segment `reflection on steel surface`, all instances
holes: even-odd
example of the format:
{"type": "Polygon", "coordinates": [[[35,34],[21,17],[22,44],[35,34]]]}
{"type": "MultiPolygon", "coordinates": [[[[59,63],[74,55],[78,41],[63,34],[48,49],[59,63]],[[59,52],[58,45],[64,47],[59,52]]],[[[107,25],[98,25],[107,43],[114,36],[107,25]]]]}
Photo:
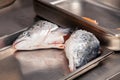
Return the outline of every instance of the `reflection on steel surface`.
{"type": "Polygon", "coordinates": [[[97,1],[97,2],[106,6],[112,7],[113,8],[120,9],[120,0],[95,0],[93,1],[97,1]]]}
{"type": "Polygon", "coordinates": [[[15,0],[0,0],[0,8],[3,8],[8,6],[12,4],[15,0]]]}
{"type": "Polygon", "coordinates": [[[57,4],[61,3],[67,0],[55,0],[57,1],[49,2],[54,5],[57,4]]]}
{"type": "Polygon", "coordinates": [[[108,78],[105,80],[119,80],[120,78],[120,72],[118,72],[108,78]]]}

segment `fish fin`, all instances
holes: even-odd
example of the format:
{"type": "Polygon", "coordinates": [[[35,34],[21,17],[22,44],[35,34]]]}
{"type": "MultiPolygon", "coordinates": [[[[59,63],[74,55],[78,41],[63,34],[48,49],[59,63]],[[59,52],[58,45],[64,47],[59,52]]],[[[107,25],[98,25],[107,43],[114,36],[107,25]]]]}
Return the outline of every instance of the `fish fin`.
{"type": "Polygon", "coordinates": [[[64,49],[65,47],[66,46],[63,45],[59,46],[59,49],[64,49]]]}
{"type": "Polygon", "coordinates": [[[57,31],[58,32],[59,32],[64,35],[68,34],[70,32],[70,28],[64,28],[66,29],[62,28],[58,28],[57,31]]]}
{"type": "Polygon", "coordinates": [[[70,72],[72,72],[76,70],[76,68],[74,63],[74,59],[73,56],[70,60],[69,58],[69,64],[70,72]]]}
{"type": "Polygon", "coordinates": [[[54,43],[48,43],[49,46],[50,44],[53,48],[64,49],[65,47],[66,46],[62,43],[56,42],[52,42],[54,43]]]}

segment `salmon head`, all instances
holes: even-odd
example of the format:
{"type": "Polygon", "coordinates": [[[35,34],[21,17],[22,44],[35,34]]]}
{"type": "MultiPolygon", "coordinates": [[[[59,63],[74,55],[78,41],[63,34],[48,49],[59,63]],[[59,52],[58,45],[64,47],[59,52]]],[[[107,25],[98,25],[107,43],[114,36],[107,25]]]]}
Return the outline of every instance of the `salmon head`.
{"type": "Polygon", "coordinates": [[[37,22],[33,25],[33,26],[29,28],[21,34],[20,35],[13,44],[13,47],[18,50],[31,50],[36,49],[51,48],[56,48],[63,49],[64,47],[64,36],[68,35],[68,34],[70,30],[71,29],[66,28],[68,29],[61,28],[57,26],[57,25],[47,21],[41,20],[37,22]]]}

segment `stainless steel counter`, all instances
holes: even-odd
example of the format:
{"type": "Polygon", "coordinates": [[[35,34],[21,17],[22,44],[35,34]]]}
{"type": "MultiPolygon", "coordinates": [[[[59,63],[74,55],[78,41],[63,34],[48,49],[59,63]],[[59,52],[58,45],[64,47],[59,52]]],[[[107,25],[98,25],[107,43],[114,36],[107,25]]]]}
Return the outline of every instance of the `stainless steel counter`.
{"type": "Polygon", "coordinates": [[[93,2],[96,0],[73,0],[75,1],[71,0],[64,0],[62,4],[62,2],[58,4],[57,5],[57,6],[66,10],[69,12],[70,12],[78,16],[81,16],[88,17],[97,21],[100,26],[108,28],[113,28],[111,29],[119,27],[120,23],[119,24],[120,18],[120,14],[119,10],[115,12],[116,11],[111,11],[113,10],[109,9],[104,6],[103,6],[96,2],[93,2]]]}
{"type": "MultiPolygon", "coordinates": [[[[24,28],[29,26],[33,23],[35,15],[32,3],[32,0],[16,0],[16,2],[12,5],[8,7],[4,8],[0,10],[0,35],[1,37],[17,31],[24,28]]],[[[110,28],[114,28],[119,26],[120,25],[119,20],[120,22],[120,16],[119,14],[115,12],[111,12],[110,10],[107,10],[103,8],[96,6],[92,4],[87,3],[89,2],[84,2],[84,5],[82,4],[78,6],[84,6],[84,12],[82,12],[82,13],[76,10],[74,10],[77,14],[81,14],[81,16],[84,16],[89,17],[98,21],[101,26],[110,28]]],[[[118,72],[120,72],[120,52],[116,52],[116,54],[111,55],[111,56],[100,64],[100,65],[88,72],[76,79],[77,80],[105,80],[110,77],[114,74],[118,72]]],[[[25,80],[21,72],[19,68],[19,65],[15,58],[12,55],[2,60],[0,60],[0,80],[25,80]],[[21,74],[17,74],[20,73],[21,73],[21,74]]],[[[69,9],[67,10],[73,9],[76,7],[74,6],[78,4],[77,3],[75,4],[71,5],[71,4],[65,5],[60,8],[67,7],[69,7],[69,9]],[[72,5],[71,7],[68,6],[72,5]]],[[[45,0],[48,1],[55,1],[53,0],[45,0]]],[[[30,79],[30,76],[26,76],[30,79]]],[[[80,10],[82,10],[81,8],[80,10]]],[[[38,74],[37,76],[39,76],[38,74]]]]}
{"type": "Polygon", "coordinates": [[[32,4],[32,0],[16,0],[15,3],[5,8],[0,9],[0,36],[6,35],[17,31],[26,27],[30,26],[33,22],[33,20],[35,15],[32,4]]]}

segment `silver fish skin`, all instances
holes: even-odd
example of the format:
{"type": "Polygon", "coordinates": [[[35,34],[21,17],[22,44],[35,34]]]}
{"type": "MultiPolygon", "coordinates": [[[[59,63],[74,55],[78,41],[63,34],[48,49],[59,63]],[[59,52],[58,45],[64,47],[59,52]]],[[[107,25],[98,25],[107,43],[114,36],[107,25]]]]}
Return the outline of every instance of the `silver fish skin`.
{"type": "Polygon", "coordinates": [[[68,29],[64,29],[57,26],[57,25],[47,21],[41,20],[37,22],[32,26],[32,27],[22,33],[16,40],[13,44],[13,47],[18,50],[32,50],[37,49],[52,48],[56,48],[63,49],[64,47],[64,36],[66,36],[69,32],[70,29],[66,28],[68,29]]]}
{"type": "Polygon", "coordinates": [[[66,56],[69,62],[69,68],[71,72],[76,70],[76,69],[81,67],[82,66],[86,64],[90,61],[96,58],[99,54],[100,43],[98,39],[91,33],[84,30],[79,30],[75,31],[65,43],[65,48],[66,56]]]}

